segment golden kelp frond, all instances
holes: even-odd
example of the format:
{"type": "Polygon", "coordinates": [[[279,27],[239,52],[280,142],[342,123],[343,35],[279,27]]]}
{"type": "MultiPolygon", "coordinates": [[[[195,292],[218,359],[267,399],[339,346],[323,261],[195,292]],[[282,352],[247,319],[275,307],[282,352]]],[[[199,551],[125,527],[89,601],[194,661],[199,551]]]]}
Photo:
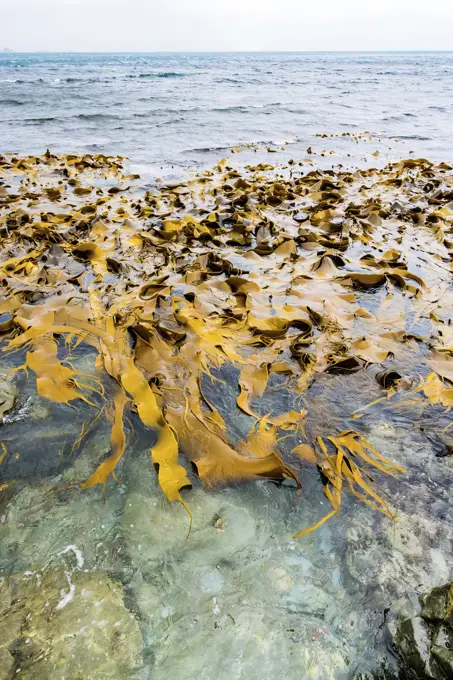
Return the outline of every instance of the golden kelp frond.
{"type": "MultiPolygon", "coordinates": [[[[57,403],[74,405],[80,399],[112,418],[111,453],[82,487],[104,484],[115,471],[127,447],[123,422],[132,408],[157,439],[151,454],[164,495],[182,503],[181,489],[190,486],[190,478],[178,455],[185,454],[205,484],[230,483],[256,477],[296,478],[282,452],[291,437],[300,437],[311,417],[310,384],[344,378],[368,370],[369,364],[384,364],[377,373],[389,372],[389,363],[417,355],[432,371],[415,392],[433,404],[450,408],[453,346],[450,282],[453,251],[452,219],[453,175],[450,166],[417,159],[361,171],[303,169],[303,165],[232,168],[226,160],[187,182],[155,185],[153,189],[141,189],[138,175],[125,174],[121,158],[85,155],[56,156],[48,152],[40,157],[0,156],[0,331],[5,352],[26,354],[22,368],[35,375],[39,394],[57,403]],[[75,356],[86,344],[98,354],[93,376],[79,371],[75,356]],[[230,431],[235,417],[250,418],[250,434],[234,448],[230,431]]],[[[385,475],[400,471],[382,458],[357,432],[328,437],[328,422],[317,441],[295,446],[292,458],[316,463],[327,479],[326,494],[338,513],[344,486],[377,510],[391,513],[370,484],[366,467],[385,475]]],[[[386,395],[372,400],[377,405],[403,389],[404,380],[390,386],[369,373],[369,383],[386,395]]]]}
{"type": "Polygon", "coordinates": [[[95,388],[80,382],[77,372],[61,363],[57,356],[57,345],[54,340],[45,336],[34,343],[34,350],[26,353],[26,366],[36,374],[37,393],[57,403],[68,403],[76,399],[81,399],[92,404],[82,390],[83,387],[94,390],[95,388]]]}
{"type": "Polygon", "coordinates": [[[371,472],[375,470],[391,475],[405,471],[403,468],[387,460],[360,434],[354,431],[344,431],[335,436],[327,437],[327,442],[319,435],[317,439],[317,446],[312,447],[306,444],[299,445],[293,449],[292,454],[307,462],[316,464],[327,481],[324,492],[334,509],[315,525],[296,534],[293,538],[298,538],[318,528],[322,524],[340,511],[343,488],[343,482],[346,482],[351,493],[374,509],[392,518],[394,514],[374,488],[371,472]],[[329,452],[328,442],[334,446],[334,453],[329,452]]]}
{"type": "Polygon", "coordinates": [[[0,452],[1,450],[0,457],[0,465],[2,464],[7,454],[7,449],[5,444],[3,443],[5,442],[0,442],[0,452]]]}
{"type": "Polygon", "coordinates": [[[239,383],[241,392],[237,399],[237,404],[243,411],[249,415],[259,418],[254,412],[250,404],[250,399],[253,397],[259,398],[265,391],[269,375],[267,363],[262,363],[258,368],[253,365],[246,365],[242,370],[239,379],[239,383]]]}
{"type": "Polygon", "coordinates": [[[422,392],[424,395],[432,405],[441,405],[449,411],[453,406],[453,385],[448,383],[440,378],[436,373],[432,372],[425,379],[420,381],[420,385],[414,390],[414,393],[422,392]]]}
{"type": "Polygon", "coordinates": [[[81,487],[86,489],[98,484],[106,485],[107,479],[111,474],[118,482],[115,472],[115,468],[124,453],[125,447],[125,436],[123,422],[124,409],[127,403],[127,398],[123,391],[118,390],[114,398],[114,418],[111,433],[111,454],[106,460],[101,463],[97,469],[86,482],[82,483],[81,487]]]}
{"type": "Polygon", "coordinates": [[[257,477],[269,477],[275,479],[296,478],[294,474],[283,462],[275,450],[269,446],[269,439],[263,443],[262,439],[254,441],[254,451],[244,444],[240,445],[240,450],[236,451],[220,432],[216,433],[209,429],[190,412],[185,419],[182,409],[172,408],[167,410],[166,416],[170,424],[178,433],[180,448],[194,465],[201,480],[208,486],[243,481],[257,477]],[[260,455],[255,455],[258,448],[260,455]]]}

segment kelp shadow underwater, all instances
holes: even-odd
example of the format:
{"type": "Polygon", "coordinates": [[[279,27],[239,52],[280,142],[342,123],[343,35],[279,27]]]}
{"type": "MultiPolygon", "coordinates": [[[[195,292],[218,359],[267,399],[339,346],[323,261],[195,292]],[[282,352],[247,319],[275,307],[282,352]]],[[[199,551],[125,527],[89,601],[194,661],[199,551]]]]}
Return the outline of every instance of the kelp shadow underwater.
{"type": "MultiPolygon", "coordinates": [[[[453,172],[450,166],[421,159],[388,164],[382,171],[308,170],[300,163],[233,168],[225,161],[183,183],[156,182],[150,189],[141,188],[139,176],[124,173],[122,158],[99,156],[55,156],[48,152],[40,157],[0,156],[0,229],[2,240],[0,323],[3,356],[15,364],[12,373],[35,377],[37,394],[59,405],[82,405],[88,416],[70,450],[83,454],[83,440],[101,418],[111,427],[111,452],[80,485],[85,490],[117,477],[118,466],[127,448],[124,422],[135,414],[156,439],[150,451],[162,491],[168,500],[181,502],[190,515],[190,495],[180,491],[191,486],[191,473],[178,456],[185,456],[204,485],[212,487],[260,477],[294,482],[303,503],[303,475],[308,465],[317,468],[332,509],[313,526],[302,528],[294,537],[300,537],[340,512],[343,490],[392,518],[395,512],[374,483],[379,475],[405,475],[402,466],[385,458],[360,431],[361,422],[375,409],[406,409],[413,424],[427,407],[435,409],[443,428],[435,434],[444,450],[449,451],[447,414],[453,404],[453,352],[451,324],[451,257],[453,253],[453,172]],[[76,357],[95,351],[95,371],[82,371],[76,357]]],[[[3,441],[0,462],[5,487],[12,485],[13,453],[9,438],[3,441]]]]}

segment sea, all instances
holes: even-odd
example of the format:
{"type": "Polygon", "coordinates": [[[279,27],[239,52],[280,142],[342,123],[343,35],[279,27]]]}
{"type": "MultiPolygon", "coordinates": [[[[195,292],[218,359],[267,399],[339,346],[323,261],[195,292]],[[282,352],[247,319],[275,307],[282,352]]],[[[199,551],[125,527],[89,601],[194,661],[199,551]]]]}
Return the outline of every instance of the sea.
{"type": "Polygon", "coordinates": [[[364,165],[371,156],[375,162],[412,155],[447,161],[453,158],[453,52],[311,53],[246,53],[91,53],[26,53],[0,54],[0,152],[40,154],[48,148],[54,152],[121,154],[146,175],[184,175],[192,170],[206,167],[232,152],[240,164],[261,161],[283,162],[305,158],[310,146],[319,164],[336,163],[364,165]],[[356,138],[342,133],[368,136],[356,138]]]}

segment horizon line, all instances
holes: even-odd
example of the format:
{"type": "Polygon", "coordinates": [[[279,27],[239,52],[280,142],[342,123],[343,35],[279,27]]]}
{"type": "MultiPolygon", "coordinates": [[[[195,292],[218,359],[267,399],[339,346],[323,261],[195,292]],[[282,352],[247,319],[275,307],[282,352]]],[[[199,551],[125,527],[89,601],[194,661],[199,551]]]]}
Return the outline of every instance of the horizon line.
{"type": "Polygon", "coordinates": [[[314,54],[324,53],[349,54],[357,54],[420,53],[453,53],[453,48],[445,49],[365,49],[336,50],[332,49],[283,50],[265,49],[255,49],[201,50],[174,50],[170,49],[160,50],[64,50],[16,50],[12,48],[5,48],[0,51],[0,55],[23,54],[314,54]]]}

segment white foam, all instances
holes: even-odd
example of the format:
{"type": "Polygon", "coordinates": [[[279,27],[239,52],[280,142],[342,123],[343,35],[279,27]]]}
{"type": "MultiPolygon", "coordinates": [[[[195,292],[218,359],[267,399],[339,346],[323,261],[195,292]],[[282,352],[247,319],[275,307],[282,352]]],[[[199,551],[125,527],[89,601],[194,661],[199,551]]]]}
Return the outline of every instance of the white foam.
{"type": "Polygon", "coordinates": [[[75,585],[71,581],[71,572],[64,572],[69,586],[69,591],[67,592],[63,589],[60,590],[61,599],[59,603],[57,604],[56,609],[59,610],[63,609],[66,605],[74,599],[75,589],[75,585]]]}
{"type": "Polygon", "coordinates": [[[77,562],[77,566],[80,570],[82,568],[84,564],[84,560],[82,552],[78,549],[76,545],[68,545],[63,551],[59,553],[59,555],[63,555],[68,553],[69,552],[73,552],[76,557],[77,562]]]}

